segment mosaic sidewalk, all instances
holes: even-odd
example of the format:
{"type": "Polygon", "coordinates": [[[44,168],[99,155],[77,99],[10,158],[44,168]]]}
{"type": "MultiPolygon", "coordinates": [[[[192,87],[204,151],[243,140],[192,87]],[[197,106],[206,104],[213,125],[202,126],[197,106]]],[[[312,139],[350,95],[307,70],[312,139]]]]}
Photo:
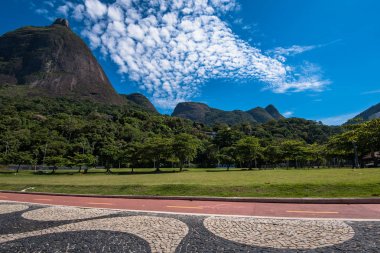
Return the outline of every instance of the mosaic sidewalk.
{"type": "Polygon", "coordinates": [[[0,203],[0,252],[380,252],[380,222],[364,221],[280,219],[216,216],[207,216],[132,212],[90,208],[65,207],[18,203],[5,201],[0,203]]]}

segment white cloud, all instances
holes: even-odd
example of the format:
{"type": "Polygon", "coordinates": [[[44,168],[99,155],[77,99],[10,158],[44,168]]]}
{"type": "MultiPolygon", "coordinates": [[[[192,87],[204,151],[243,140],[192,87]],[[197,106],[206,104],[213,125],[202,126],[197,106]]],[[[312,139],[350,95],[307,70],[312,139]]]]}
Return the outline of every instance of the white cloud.
{"type": "Polygon", "coordinates": [[[119,22],[123,20],[124,16],[124,15],[121,9],[116,7],[117,6],[110,6],[108,9],[108,17],[112,20],[119,21],[119,22]]]}
{"type": "MultiPolygon", "coordinates": [[[[191,99],[199,93],[199,89],[208,79],[257,80],[266,85],[267,88],[279,93],[310,90],[321,91],[330,82],[322,79],[315,66],[310,64],[302,68],[294,68],[285,64],[285,56],[280,60],[263,52],[235,35],[227,23],[222,20],[225,13],[240,8],[235,0],[117,0],[111,3],[97,0],[78,0],[76,3],[65,1],[68,13],[82,24],[82,33],[90,42],[90,46],[94,49],[98,49],[118,65],[120,74],[127,74],[131,80],[136,81],[140,87],[150,93],[154,103],[161,108],[173,108],[178,102],[191,99]]],[[[299,48],[288,49],[289,54],[301,51],[299,48]]]]}
{"type": "Polygon", "coordinates": [[[303,53],[317,48],[321,46],[317,45],[314,45],[304,46],[294,45],[288,48],[278,47],[268,52],[278,56],[291,56],[303,53]]]}
{"type": "Polygon", "coordinates": [[[71,11],[73,12],[72,15],[75,20],[82,20],[84,16],[84,13],[85,9],[84,5],[80,4],[76,6],[75,6],[73,10],[71,11]]]}
{"type": "Polygon", "coordinates": [[[363,92],[362,91],[361,95],[365,95],[376,94],[380,93],[380,89],[376,90],[374,90],[363,92]]]}
{"type": "Polygon", "coordinates": [[[53,1],[44,1],[43,4],[47,5],[53,8],[54,6],[55,0],[51,0],[53,1]]]}
{"type": "Polygon", "coordinates": [[[84,0],[85,8],[86,6],[86,11],[90,18],[94,20],[98,20],[97,19],[102,17],[106,14],[107,10],[107,5],[103,3],[98,0],[84,0]]]}
{"type": "Polygon", "coordinates": [[[341,41],[342,40],[338,39],[327,43],[314,45],[308,45],[304,46],[298,45],[293,45],[289,47],[277,47],[271,50],[269,50],[266,52],[284,63],[286,61],[286,57],[293,56],[317,49],[331,45],[341,41]]]}
{"type": "Polygon", "coordinates": [[[244,30],[251,30],[253,28],[252,25],[245,25],[241,28],[244,30]]]}
{"type": "Polygon", "coordinates": [[[353,118],[359,114],[359,112],[355,112],[357,113],[353,113],[347,114],[339,115],[331,117],[324,118],[320,120],[323,124],[328,125],[332,125],[336,126],[337,125],[341,125],[347,122],[348,120],[353,118]]]}
{"type": "Polygon", "coordinates": [[[285,117],[289,117],[293,116],[294,112],[292,111],[287,111],[281,114],[285,117]]]}
{"type": "Polygon", "coordinates": [[[37,14],[44,15],[48,14],[50,12],[46,9],[41,8],[37,9],[35,11],[37,14]]]}
{"type": "Polygon", "coordinates": [[[63,6],[59,6],[57,10],[58,13],[63,15],[66,16],[67,16],[68,13],[70,8],[69,7],[68,5],[61,5],[63,6]]]}

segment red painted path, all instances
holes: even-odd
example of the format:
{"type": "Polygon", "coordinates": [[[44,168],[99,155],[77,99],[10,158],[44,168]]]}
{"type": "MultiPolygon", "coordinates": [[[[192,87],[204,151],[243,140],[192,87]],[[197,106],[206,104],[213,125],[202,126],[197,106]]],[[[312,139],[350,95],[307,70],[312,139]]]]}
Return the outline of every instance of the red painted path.
{"type": "Polygon", "coordinates": [[[13,201],[57,205],[104,208],[130,210],[143,211],[206,214],[227,215],[257,216],[274,217],[321,218],[363,219],[380,219],[380,204],[304,204],[260,203],[229,202],[221,201],[199,201],[179,200],[135,199],[113,198],[61,196],[8,193],[0,193],[0,200],[7,201],[13,201]]]}

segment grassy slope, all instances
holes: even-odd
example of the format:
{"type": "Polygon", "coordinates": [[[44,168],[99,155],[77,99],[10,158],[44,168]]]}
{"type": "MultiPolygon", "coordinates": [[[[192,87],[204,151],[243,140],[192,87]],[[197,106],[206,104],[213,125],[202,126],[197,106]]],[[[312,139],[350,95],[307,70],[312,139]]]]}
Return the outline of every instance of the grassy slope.
{"type": "Polygon", "coordinates": [[[105,175],[104,173],[77,174],[71,175],[64,174],[48,175],[34,175],[29,172],[24,172],[17,174],[0,174],[0,189],[6,190],[21,190],[28,187],[35,187],[33,191],[48,192],[79,193],[110,194],[159,195],[182,195],[205,196],[229,196],[262,197],[369,197],[380,196],[380,169],[362,169],[358,170],[346,169],[295,170],[238,171],[218,171],[212,172],[205,170],[193,170],[181,173],[105,175]]]}

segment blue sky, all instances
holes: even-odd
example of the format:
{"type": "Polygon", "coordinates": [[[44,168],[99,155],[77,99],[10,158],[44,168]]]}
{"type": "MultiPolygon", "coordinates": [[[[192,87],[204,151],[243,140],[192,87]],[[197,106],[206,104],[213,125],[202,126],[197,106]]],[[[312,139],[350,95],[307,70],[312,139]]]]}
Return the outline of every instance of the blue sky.
{"type": "Polygon", "coordinates": [[[376,0],[232,0],[170,0],[166,1],[154,0],[74,0],[70,1],[56,0],[11,0],[0,2],[0,34],[27,25],[46,26],[56,17],[68,17],[73,30],[86,40],[104,68],[115,88],[121,93],[141,92],[148,96],[162,112],[169,113],[178,101],[199,101],[224,110],[245,109],[273,104],[285,115],[320,120],[327,124],[338,124],[380,101],[380,14],[380,2],[376,0]]]}

